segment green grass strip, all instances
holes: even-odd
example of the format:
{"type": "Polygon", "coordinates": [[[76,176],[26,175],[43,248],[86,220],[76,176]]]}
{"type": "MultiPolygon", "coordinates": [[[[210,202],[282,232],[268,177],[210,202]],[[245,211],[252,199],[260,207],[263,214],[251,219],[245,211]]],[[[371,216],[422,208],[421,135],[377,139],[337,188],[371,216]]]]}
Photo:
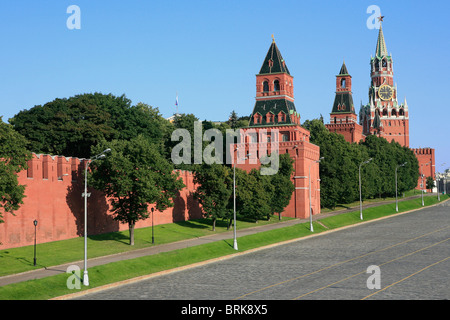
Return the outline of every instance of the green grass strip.
{"type": "MultiPolygon", "coordinates": [[[[133,278],[212,259],[236,253],[232,246],[233,239],[228,240],[215,242],[134,259],[126,260],[89,268],[90,286],[86,288],[82,284],[80,290],[74,289],[68,289],[66,284],[69,274],[61,274],[54,276],[7,285],[0,288],[0,300],[38,300],[49,299],[60,296],[133,278]]],[[[242,252],[280,242],[300,238],[311,234],[309,227],[309,222],[282,228],[258,233],[238,238],[239,252],[242,252]]],[[[314,221],[314,234],[333,229],[354,224],[361,222],[358,210],[320,219],[320,223],[314,221]]],[[[363,210],[364,222],[390,215],[395,214],[395,203],[366,209],[363,210]]],[[[399,213],[421,208],[421,198],[399,202],[399,213]]],[[[436,197],[425,197],[425,206],[433,205],[438,202],[436,197]]],[[[448,199],[448,195],[441,195],[441,202],[448,199]]]]}
{"type": "MultiPolygon", "coordinates": [[[[217,221],[216,226],[216,231],[212,231],[212,224],[211,219],[199,219],[195,220],[158,225],[154,227],[155,244],[152,244],[152,227],[140,228],[135,230],[135,245],[130,247],[128,231],[115,232],[92,236],[88,236],[87,242],[88,250],[88,259],[135,250],[178,241],[211,235],[227,231],[227,225],[226,221],[217,221]]],[[[72,262],[84,260],[84,237],[44,243],[37,245],[37,266],[33,266],[34,246],[29,246],[0,250],[0,276],[9,275],[72,262]]],[[[241,229],[275,223],[279,222],[278,217],[274,217],[269,221],[262,220],[257,223],[245,221],[239,221],[237,225],[239,230],[241,229]]],[[[293,218],[283,218],[283,222],[293,218]]]]}

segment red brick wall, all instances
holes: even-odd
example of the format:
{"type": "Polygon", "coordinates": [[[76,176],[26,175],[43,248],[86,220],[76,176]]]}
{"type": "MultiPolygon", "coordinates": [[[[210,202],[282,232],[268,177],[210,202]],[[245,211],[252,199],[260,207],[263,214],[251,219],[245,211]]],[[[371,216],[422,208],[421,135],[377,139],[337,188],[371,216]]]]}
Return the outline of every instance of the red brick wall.
{"type": "MultiPolygon", "coordinates": [[[[84,199],[81,195],[84,191],[84,159],[44,155],[33,155],[33,159],[29,163],[29,169],[18,174],[20,184],[26,185],[24,202],[14,216],[9,213],[3,213],[4,223],[0,224],[0,249],[30,245],[34,243],[34,228],[33,221],[38,219],[37,236],[39,243],[68,239],[84,235],[84,199]]],[[[155,211],[154,220],[155,225],[197,218],[203,216],[199,205],[193,198],[191,193],[195,190],[192,173],[185,171],[178,171],[186,186],[174,201],[174,207],[161,212],[155,211]]],[[[113,220],[109,208],[109,202],[102,192],[88,188],[91,195],[88,199],[88,235],[98,234],[128,229],[128,226],[113,220]]],[[[137,222],[136,228],[151,226],[151,218],[137,222]]]]}
{"type": "MultiPolygon", "coordinates": [[[[423,188],[425,191],[426,185],[426,178],[430,176],[435,180],[435,150],[431,148],[416,148],[412,149],[418,160],[419,164],[419,177],[416,189],[421,190],[422,178],[420,175],[424,174],[423,181],[423,188]]],[[[428,190],[429,193],[432,190],[428,190]]]]}
{"type": "Polygon", "coordinates": [[[320,147],[309,142],[309,131],[299,126],[272,126],[274,127],[260,128],[256,127],[251,129],[255,130],[258,134],[258,143],[248,143],[243,133],[241,136],[242,142],[236,146],[245,154],[250,153],[250,159],[241,164],[238,162],[237,167],[247,171],[249,171],[254,168],[259,168],[261,164],[259,161],[260,155],[258,152],[264,144],[268,154],[272,150],[271,144],[263,142],[266,134],[265,129],[270,136],[270,130],[279,130],[280,136],[282,132],[289,132],[289,141],[281,141],[281,137],[278,138],[278,150],[279,154],[289,153],[294,160],[294,171],[291,179],[295,185],[295,190],[290,202],[281,215],[296,218],[305,218],[309,217],[309,167],[311,163],[311,204],[313,215],[320,213],[320,191],[319,164],[313,162],[319,159],[320,155],[320,147]]]}
{"type": "Polygon", "coordinates": [[[324,126],[331,132],[343,135],[345,140],[350,143],[358,143],[366,138],[363,134],[363,127],[357,123],[357,118],[356,114],[346,113],[342,114],[330,114],[330,123],[324,126]]]}

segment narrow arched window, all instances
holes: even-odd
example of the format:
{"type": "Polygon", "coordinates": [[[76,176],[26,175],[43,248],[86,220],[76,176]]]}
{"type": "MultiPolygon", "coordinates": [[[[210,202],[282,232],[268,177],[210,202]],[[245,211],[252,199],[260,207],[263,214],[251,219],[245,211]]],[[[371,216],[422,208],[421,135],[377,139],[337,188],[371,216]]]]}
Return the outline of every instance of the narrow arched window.
{"type": "Polygon", "coordinates": [[[269,86],[268,81],[264,81],[263,84],[263,90],[264,92],[268,92],[269,90],[269,86]]]}
{"type": "Polygon", "coordinates": [[[341,88],[346,88],[346,79],[341,79],[341,88]]]}
{"type": "Polygon", "coordinates": [[[274,91],[279,91],[280,89],[280,85],[279,80],[275,80],[274,83],[274,91]]]}

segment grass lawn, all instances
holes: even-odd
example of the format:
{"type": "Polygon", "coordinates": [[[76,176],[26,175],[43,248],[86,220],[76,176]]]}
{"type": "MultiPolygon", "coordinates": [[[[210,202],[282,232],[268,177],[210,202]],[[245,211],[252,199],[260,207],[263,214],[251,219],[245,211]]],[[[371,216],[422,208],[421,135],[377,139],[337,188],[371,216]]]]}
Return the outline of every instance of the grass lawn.
{"type": "MultiPolygon", "coordinates": [[[[129,235],[128,231],[116,232],[92,236],[88,236],[87,247],[88,245],[88,259],[101,256],[109,255],[152,246],[205,236],[227,231],[227,225],[225,221],[217,221],[216,226],[216,231],[212,231],[212,226],[211,219],[200,219],[154,226],[155,244],[152,244],[152,228],[150,227],[135,229],[135,246],[129,246],[129,235]]],[[[84,260],[84,237],[81,237],[72,239],[45,243],[37,245],[37,266],[33,266],[34,250],[34,246],[29,246],[0,250],[0,276],[3,276],[76,261],[84,260]]],[[[278,216],[274,216],[270,221],[259,220],[258,223],[243,221],[238,221],[237,226],[237,230],[241,229],[279,222],[278,216]]],[[[282,222],[292,218],[283,217],[282,222]]]]}
{"type": "MultiPolygon", "coordinates": [[[[236,253],[232,246],[233,238],[228,240],[216,242],[129,260],[121,261],[89,268],[90,288],[96,287],[156,272],[236,253]]],[[[69,274],[61,274],[54,276],[0,287],[0,300],[18,300],[47,299],[87,289],[83,287],[79,290],[75,289],[71,290],[67,288],[66,283],[69,274]]],[[[295,239],[310,235],[309,222],[278,229],[254,234],[239,238],[239,252],[283,241],[295,239]]],[[[362,222],[359,218],[359,210],[320,219],[320,223],[314,221],[314,233],[319,233],[327,230],[362,222]]],[[[364,221],[370,220],[393,214],[395,214],[395,203],[366,209],[363,210],[364,221]]],[[[399,212],[421,208],[421,198],[399,202],[399,212]]],[[[184,231],[178,232],[187,236],[193,236],[197,230],[202,230],[206,232],[209,227],[202,228],[203,222],[189,222],[194,224],[199,223],[196,227],[188,228],[180,226],[184,231]]],[[[90,243],[97,241],[110,241],[125,245],[128,241],[121,239],[94,240],[90,239],[90,243]]],[[[425,197],[425,206],[437,203],[437,197],[425,197]]],[[[22,264],[30,264],[32,257],[23,260],[22,264]]],[[[448,199],[448,195],[441,195],[441,201],[448,199]]],[[[145,237],[141,241],[148,244],[149,240],[145,237]]],[[[239,221],[238,225],[242,228],[244,223],[239,221]]],[[[150,231],[150,244],[151,242],[151,229],[150,231]]],[[[162,225],[168,228],[168,225],[162,225]]],[[[275,217],[272,222],[276,221],[275,217]]]]}
{"type": "MultiPolygon", "coordinates": [[[[348,204],[338,204],[335,209],[323,208],[321,210],[322,213],[326,213],[331,212],[336,210],[347,209],[360,206],[359,205],[359,200],[348,204]]],[[[380,202],[389,201],[395,201],[395,197],[385,197],[387,198],[382,198],[364,199],[363,201],[363,205],[371,204],[375,204],[380,202]]],[[[421,191],[415,189],[411,190],[410,190],[398,195],[398,200],[400,201],[404,198],[405,198],[422,194],[421,193],[421,191]]],[[[426,193],[425,196],[429,196],[426,193]]]]}

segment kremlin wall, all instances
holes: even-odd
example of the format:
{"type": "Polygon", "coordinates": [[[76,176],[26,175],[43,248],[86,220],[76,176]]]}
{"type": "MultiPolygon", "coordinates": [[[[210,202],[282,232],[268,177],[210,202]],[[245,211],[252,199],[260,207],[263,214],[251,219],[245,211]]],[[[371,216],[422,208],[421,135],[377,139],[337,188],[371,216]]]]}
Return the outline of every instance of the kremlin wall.
{"type": "MultiPolygon", "coordinates": [[[[18,176],[19,184],[26,185],[25,194],[22,205],[14,214],[8,213],[3,214],[4,223],[0,224],[0,250],[34,244],[34,220],[39,221],[36,230],[38,243],[62,240],[78,237],[84,235],[84,199],[82,195],[84,191],[84,169],[85,159],[70,157],[33,154],[32,159],[28,162],[29,168],[20,172],[18,176]]],[[[180,177],[186,186],[174,201],[174,206],[162,212],[154,210],[154,225],[183,221],[202,217],[202,212],[198,202],[193,199],[194,186],[192,173],[187,171],[179,171],[180,177]]],[[[93,235],[117,231],[128,230],[128,225],[115,221],[109,211],[109,202],[103,193],[88,187],[89,194],[87,210],[88,214],[88,235],[93,235]]],[[[152,226],[151,215],[148,219],[137,222],[135,228],[152,226]]]]}

